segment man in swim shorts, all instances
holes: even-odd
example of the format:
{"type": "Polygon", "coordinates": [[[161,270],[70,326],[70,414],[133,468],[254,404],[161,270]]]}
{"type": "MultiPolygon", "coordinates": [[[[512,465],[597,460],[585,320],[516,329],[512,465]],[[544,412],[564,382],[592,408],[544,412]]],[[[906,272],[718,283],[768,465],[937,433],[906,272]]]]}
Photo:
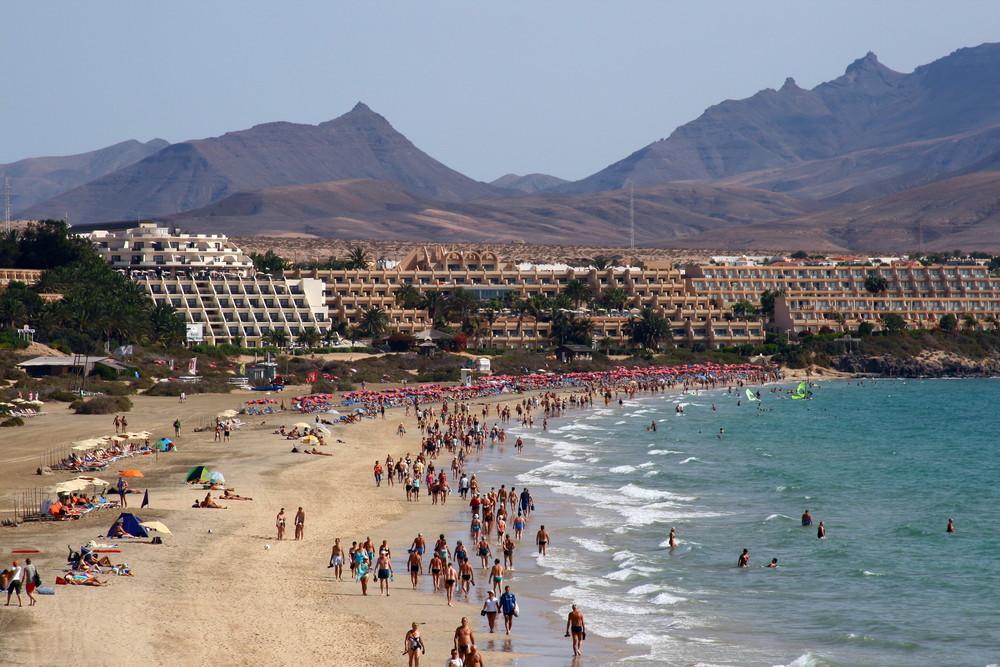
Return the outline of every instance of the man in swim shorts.
{"type": "Polygon", "coordinates": [[[501,585],[503,580],[504,570],[503,566],[501,564],[499,559],[494,559],[494,564],[490,571],[490,575],[492,583],[492,588],[494,593],[499,594],[501,589],[501,585]]]}
{"type": "Polygon", "coordinates": [[[470,585],[475,585],[474,576],[474,569],[467,558],[462,560],[459,566],[459,570],[461,581],[460,589],[464,594],[467,602],[468,601],[470,592],[470,585]]]}
{"type": "Polygon", "coordinates": [[[808,509],[806,509],[803,514],[801,518],[801,522],[802,526],[810,526],[812,523],[812,518],[810,513],[808,509]]]}
{"type": "Polygon", "coordinates": [[[536,536],[536,543],[538,546],[538,553],[544,556],[547,554],[547,545],[550,541],[550,537],[543,524],[536,536]]]}
{"type": "Polygon", "coordinates": [[[342,581],[342,573],[344,561],[344,550],[340,543],[340,538],[336,538],[332,549],[329,566],[335,569],[334,575],[337,581],[342,581]]]}
{"type": "Polygon", "coordinates": [[[383,554],[378,558],[376,566],[377,575],[380,585],[380,595],[384,594],[389,597],[389,583],[393,573],[392,570],[391,560],[388,554],[383,554]]]}
{"type": "Polygon", "coordinates": [[[422,569],[422,564],[420,555],[416,551],[412,551],[407,561],[407,566],[410,573],[413,589],[416,590],[418,577],[422,569]]]}
{"type": "Polygon", "coordinates": [[[578,610],[577,604],[573,604],[572,609],[568,616],[566,630],[566,637],[572,636],[573,656],[582,655],[581,646],[581,642],[585,639],[586,631],[584,616],[582,612],[578,610]]]}
{"type": "Polygon", "coordinates": [[[455,588],[458,578],[458,573],[453,564],[449,562],[445,568],[443,573],[444,581],[444,586],[446,593],[448,606],[452,606],[453,597],[455,588]]]}
{"type": "Polygon", "coordinates": [[[458,652],[458,657],[464,661],[470,649],[474,644],[474,634],[467,617],[462,617],[461,624],[456,630],[454,636],[454,645],[458,652]]]}

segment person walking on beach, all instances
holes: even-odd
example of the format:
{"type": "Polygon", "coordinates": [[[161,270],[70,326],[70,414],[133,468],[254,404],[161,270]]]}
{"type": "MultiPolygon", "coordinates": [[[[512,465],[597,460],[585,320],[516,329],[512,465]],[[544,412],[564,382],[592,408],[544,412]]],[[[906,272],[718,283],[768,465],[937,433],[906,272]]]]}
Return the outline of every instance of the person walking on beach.
{"type": "Polygon", "coordinates": [[[299,507],[294,519],[294,525],[295,529],[294,534],[294,539],[297,541],[304,539],[304,531],[305,513],[302,507],[299,507]]]}
{"type": "Polygon", "coordinates": [[[461,499],[466,499],[468,495],[469,491],[469,479],[464,471],[463,471],[459,480],[459,489],[461,499]]]}
{"type": "Polygon", "coordinates": [[[340,538],[336,538],[332,549],[329,567],[335,568],[334,575],[337,581],[343,581],[342,577],[342,573],[344,561],[344,550],[340,543],[340,538]]]}
{"type": "Polygon", "coordinates": [[[380,487],[382,479],[383,471],[382,464],[376,459],[373,470],[374,478],[376,483],[376,487],[380,487]]]}
{"type": "Polygon", "coordinates": [[[494,559],[494,564],[490,571],[490,576],[492,583],[493,592],[499,594],[500,591],[504,573],[504,569],[499,559],[494,559]]]}
{"type": "Polygon", "coordinates": [[[524,488],[521,493],[520,496],[521,513],[526,517],[530,515],[530,513],[533,508],[533,499],[528,489],[524,488]]]}
{"type": "Polygon", "coordinates": [[[510,586],[504,587],[504,593],[500,596],[499,601],[504,620],[505,629],[507,635],[511,635],[511,630],[513,619],[517,614],[517,603],[516,596],[510,591],[510,586]]]}
{"type": "Polygon", "coordinates": [[[36,581],[41,582],[37,572],[37,568],[28,557],[25,562],[23,577],[24,588],[29,600],[29,606],[35,605],[36,600],[32,593],[37,587],[36,581]]]}
{"type": "Polygon", "coordinates": [[[567,619],[566,633],[565,637],[572,637],[573,656],[582,655],[581,646],[582,641],[586,638],[586,627],[583,613],[579,610],[577,605],[573,604],[567,619]]]}
{"type": "Polygon", "coordinates": [[[24,568],[20,566],[18,561],[14,560],[12,568],[9,573],[9,583],[7,589],[7,597],[5,606],[10,606],[11,596],[16,593],[19,607],[23,606],[21,597],[24,575],[24,568]]]}
{"type": "Polygon", "coordinates": [[[749,549],[745,548],[740,556],[738,560],[737,566],[743,568],[749,567],[749,555],[748,550],[749,549]]]}
{"type": "Polygon", "coordinates": [[[485,664],[482,659],[482,655],[478,651],[476,646],[472,645],[466,658],[463,662],[463,667],[485,667],[485,664]]]}
{"type": "Polygon", "coordinates": [[[507,534],[503,543],[504,566],[512,570],[514,569],[514,550],[516,546],[510,535],[507,534]]]}
{"type": "Polygon", "coordinates": [[[443,576],[444,576],[444,586],[447,598],[447,602],[448,606],[452,606],[455,588],[458,578],[458,573],[453,564],[449,562],[445,568],[443,576]]]}
{"type": "Polygon", "coordinates": [[[181,423],[179,419],[175,419],[173,423],[173,427],[175,432],[175,438],[179,436],[180,431],[181,427],[181,423]]]}
{"type": "Polygon", "coordinates": [[[538,546],[538,553],[544,556],[547,555],[547,546],[550,541],[550,536],[544,525],[542,525],[536,535],[536,543],[538,546]]]}
{"type": "Polygon", "coordinates": [[[416,590],[419,575],[422,568],[422,560],[420,554],[415,550],[411,550],[407,562],[407,568],[410,574],[413,590],[416,590]]]}
{"type": "Polygon", "coordinates": [[[117,486],[120,499],[120,504],[122,508],[128,508],[127,501],[128,484],[125,480],[124,477],[119,477],[117,486]]]}
{"type": "Polygon", "coordinates": [[[363,551],[359,551],[356,555],[357,562],[356,573],[357,578],[361,585],[363,597],[367,595],[368,582],[371,568],[370,563],[363,551]]]}
{"type": "Polygon", "coordinates": [[[464,661],[475,642],[473,630],[470,625],[467,617],[461,618],[461,624],[456,630],[454,636],[454,645],[458,652],[458,656],[460,660],[464,661]]]}
{"type": "Polygon", "coordinates": [[[482,610],[485,614],[487,619],[489,629],[489,633],[494,633],[496,619],[499,609],[499,603],[492,590],[488,592],[488,596],[484,603],[482,610]]]}
{"type": "Polygon", "coordinates": [[[460,590],[464,593],[466,601],[468,601],[470,593],[470,585],[475,585],[474,576],[474,569],[467,558],[462,560],[459,567],[459,571],[461,579],[461,586],[460,590]]]}
{"type": "Polygon", "coordinates": [[[380,595],[384,594],[389,597],[389,586],[393,573],[390,556],[386,552],[378,557],[376,565],[377,575],[380,586],[380,595]]]}
{"type": "Polygon", "coordinates": [[[419,631],[419,623],[413,622],[410,629],[406,634],[404,638],[404,650],[403,654],[408,656],[408,667],[419,667],[420,655],[426,653],[426,649],[423,643],[421,635],[419,631]]]}
{"type": "Polygon", "coordinates": [[[489,557],[492,555],[488,539],[484,536],[477,545],[479,555],[482,561],[482,568],[485,569],[489,568],[488,561],[489,557]]]}
{"type": "Polygon", "coordinates": [[[463,667],[463,661],[458,657],[458,653],[457,649],[453,648],[450,652],[450,658],[446,660],[445,667],[463,667]]]}
{"type": "Polygon", "coordinates": [[[281,508],[276,518],[277,538],[278,542],[279,541],[283,540],[285,529],[286,520],[284,512],[285,512],[284,508],[281,508]]]}

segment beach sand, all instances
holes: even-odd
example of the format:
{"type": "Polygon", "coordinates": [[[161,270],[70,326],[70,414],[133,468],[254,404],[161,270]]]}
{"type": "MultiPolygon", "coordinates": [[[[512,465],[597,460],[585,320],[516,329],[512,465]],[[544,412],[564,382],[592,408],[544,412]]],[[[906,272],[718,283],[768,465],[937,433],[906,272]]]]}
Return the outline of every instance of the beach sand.
{"type": "MultiPolygon", "coordinates": [[[[517,625],[513,646],[487,640],[477,602],[447,607],[442,596],[429,594],[430,576],[423,576],[418,591],[411,591],[404,566],[405,550],[419,529],[432,542],[437,533],[448,533],[450,545],[467,524],[457,492],[446,506],[406,502],[401,486],[375,488],[372,477],[373,461],[419,451],[419,434],[411,416],[403,420],[401,410],[390,410],[386,419],[334,427],[330,457],[289,453],[294,443],[271,433],[279,425],[314,419],[291,412],[263,417],[243,416],[254,423],[234,432],[230,443],[214,443],[211,431],[196,433],[192,429],[260,394],[236,391],[228,395],[190,395],[184,405],[169,397],[133,397],[134,407],[128,415],[130,430],[150,430],[155,437],[173,437],[172,420],[182,420],[178,452],[136,457],[115,463],[96,476],[114,483],[119,469],[138,468],[146,477],[133,480],[128,509],[145,521],[160,520],[174,532],[159,545],[102,538],[120,510],[105,509],[75,521],[30,523],[0,529],[0,557],[12,561],[11,548],[36,547],[43,551],[32,559],[48,587],[65,566],[68,544],[75,549],[90,540],[121,545],[121,554],[111,554],[113,562],[128,562],[136,577],[108,576],[108,588],[55,586],[55,596],[39,596],[34,607],[0,609],[0,661],[6,664],[55,665],[108,665],[137,661],[166,665],[212,662],[221,665],[279,664],[402,665],[403,636],[413,621],[419,622],[428,650],[422,664],[441,664],[448,655],[454,630],[463,615],[469,616],[481,647],[488,665],[506,664],[516,656],[517,625]],[[376,584],[364,598],[355,582],[336,583],[327,565],[334,537],[340,537],[345,547],[370,535],[376,544],[388,539],[396,572],[390,599],[379,596],[376,584]],[[220,501],[228,510],[191,508],[207,492],[182,482],[188,469],[201,463],[226,474],[226,484],[254,501],[220,501]],[[306,510],[305,540],[292,542],[291,518],[300,505],[306,510]],[[275,540],[274,517],[283,506],[290,521],[285,542],[275,540]],[[141,491],[148,489],[151,505],[140,510],[141,491]],[[408,435],[400,439],[395,432],[400,421],[407,423],[408,435]]],[[[112,416],[74,416],[63,404],[49,403],[47,415],[31,418],[24,427],[5,430],[0,458],[0,509],[8,510],[23,489],[49,486],[77,475],[67,472],[35,476],[42,452],[83,438],[113,433],[112,416]]],[[[273,396],[287,402],[307,388],[294,387],[273,396]]]]}

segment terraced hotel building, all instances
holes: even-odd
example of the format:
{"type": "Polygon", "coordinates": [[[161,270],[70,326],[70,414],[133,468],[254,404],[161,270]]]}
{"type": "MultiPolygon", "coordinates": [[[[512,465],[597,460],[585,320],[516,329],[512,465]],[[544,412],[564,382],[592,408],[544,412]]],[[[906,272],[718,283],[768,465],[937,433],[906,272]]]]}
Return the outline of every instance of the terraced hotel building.
{"type": "MultiPolygon", "coordinates": [[[[594,304],[613,289],[624,292],[627,301],[620,310],[590,306],[577,309],[573,316],[590,319],[594,341],[610,338],[616,346],[628,342],[628,322],[648,307],[669,321],[675,345],[716,347],[763,343],[767,330],[788,334],[825,331],[851,331],[864,321],[880,327],[883,315],[897,313],[910,328],[931,328],[946,314],[974,317],[983,328],[1000,313],[1000,278],[979,265],[924,266],[911,262],[880,266],[708,265],[677,266],[651,262],[601,269],[563,265],[520,264],[504,260],[491,250],[460,252],[437,247],[414,249],[398,263],[380,261],[368,269],[290,271],[281,277],[255,273],[243,253],[221,235],[174,235],[147,226],[93,237],[101,252],[144,286],[154,301],[172,303],[186,323],[201,326],[204,342],[260,345],[270,329],[284,328],[293,338],[310,326],[326,335],[339,320],[357,326],[369,307],[386,311],[391,331],[413,334],[431,328],[434,320],[426,309],[398,306],[395,291],[403,285],[412,285],[421,295],[433,290],[449,295],[459,287],[483,300],[512,293],[523,300],[536,295],[555,296],[574,278],[586,283],[594,304]],[[773,322],[733,318],[732,305],[742,300],[756,304],[767,289],[776,292],[773,322]],[[884,291],[871,293],[865,281],[873,275],[884,279],[884,291]]],[[[552,322],[503,309],[481,320],[473,345],[527,350],[551,344],[552,322]]]]}

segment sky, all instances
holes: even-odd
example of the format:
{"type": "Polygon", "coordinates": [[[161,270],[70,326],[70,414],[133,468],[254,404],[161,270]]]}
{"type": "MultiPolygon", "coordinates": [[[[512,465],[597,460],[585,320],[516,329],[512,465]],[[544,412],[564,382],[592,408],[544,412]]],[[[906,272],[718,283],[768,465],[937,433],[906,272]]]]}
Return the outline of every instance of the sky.
{"type": "Polygon", "coordinates": [[[87,152],[130,139],[180,141],[210,137],[272,121],[320,123],[342,115],[362,100],[431,157],[477,180],[490,181],[508,173],[544,173],[571,180],[583,178],[661,138],[723,100],[745,98],[764,88],[779,88],[789,75],[804,89],[839,76],[852,61],[873,50],[884,65],[905,73],[958,49],[999,39],[1000,1],[842,0],[831,2],[760,0],[520,0],[280,1],[240,0],[149,1],[7,0],[0,3],[0,61],[3,104],[0,119],[0,165],[24,158],[87,152]]]}

